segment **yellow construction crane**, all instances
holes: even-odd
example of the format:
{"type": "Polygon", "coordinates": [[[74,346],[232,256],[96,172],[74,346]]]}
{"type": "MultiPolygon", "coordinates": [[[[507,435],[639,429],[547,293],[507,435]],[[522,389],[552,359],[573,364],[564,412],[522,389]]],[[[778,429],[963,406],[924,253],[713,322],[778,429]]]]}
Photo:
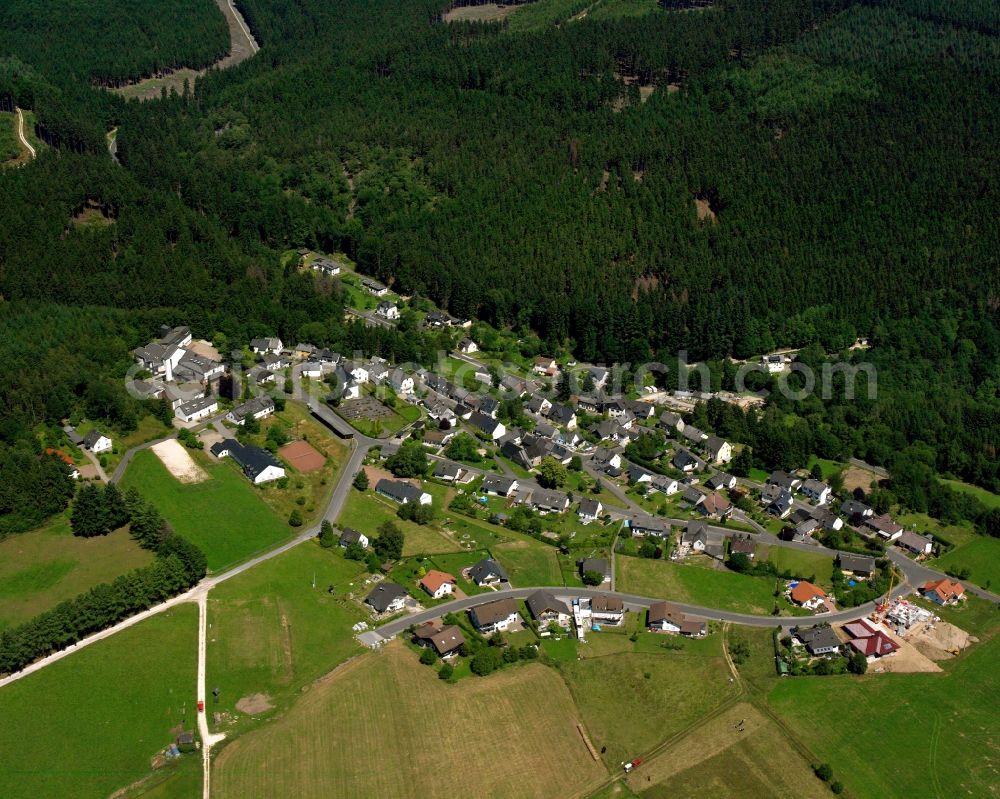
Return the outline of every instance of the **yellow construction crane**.
{"type": "Polygon", "coordinates": [[[883,616],[888,609],[891,601],[893,587],[895,580],[895,572],[890,565],[890,581],[885,596],[876,606],[876,610],[872,618],[877,622],[881,622],[883,616]]]}

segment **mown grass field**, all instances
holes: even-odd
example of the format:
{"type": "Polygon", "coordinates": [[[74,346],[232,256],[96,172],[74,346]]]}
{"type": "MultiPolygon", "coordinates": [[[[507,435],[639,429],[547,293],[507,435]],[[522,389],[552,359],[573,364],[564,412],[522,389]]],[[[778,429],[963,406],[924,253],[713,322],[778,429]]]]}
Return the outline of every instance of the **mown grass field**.
{"type": "Polygon", "coordinates": [[[770,613],[774,604],[773,594],[775,581],[768,578],[755,577],[693,565],[680,565],[669,561],[617,556],[616,587],[619,591],[732,611],[764,615],[770,613]]]}
{"type": "Polygon", "coordinates": [[[832,765],[836,778],[843,782],[850,795],[862,799],[882,799],[889,796],[996,796],[1000,771],[1000,720],[996,699],[1000,686],[1000,637],[994,636],[956,660],[944,664],[946,674],[870,675],[860,678],[847,676],[816,679],[788,679],[778,682],[768,701],[791,729],[808,742],[815,755],[832,765]]]}
{"type": "Polygon", "coordinates": [[[675,797],[690,799],[715,799],[719,797],[795,797],[799,799],[824,799],[832,795],[828,786],[816,777],[806,759],[796,751],[778,725],[748,703],[739,703],[706,722],[644,764],[625,780],[628,787],[646,799],[664,799],[675,797]],[[740,721],[744,721],[744,732],[736,730],[740,721]]]}
{"type": "Polygon", "coordinates": [[[197,608],[193,605],[181,605],[84,649],[0,690],[0,794],[6,799],[39,799],[43,797],[72,797],[76,799],[106,799],[111,793],[144,777],[150,770],[150,759],[173,741],[186,710],[187,730],[195,724],[197,636],[197,608]]]}
{"type": "Polygon", "coordinates": [[[267,695],[276,707],[304,686],[364,649],[353,639],[352,625],[367,615],[348,595],[368,593],[363,583],[365,571],[360,563],[344,559],[339,547],[324,549],[308,541],[216,587],[209,596],[209,625],[207,674],[210,685],[221,688],[219,703],[211,709],[238,713],[234,707],[241,698],[260,693],[267,695]]]}
{"type": "Polygon", "coordinates": [[[932,566],[940,570],[968,568],[970,572],[970,581],[981,586],[988,586],[1000,590],[1000,539],[982,536],[977,536],[933,561],[932,566]]]}
{"type": "Polygon", "coordinates": [[[943,480],[944,483],[957,490],[970,494],[978,499],[988,508],[1000,508],[1000,496],[980,487],[956,480],[943,480]]]}
{"type": "Polygon", "coordinates": [[[521,541],[495,545],[492,553],[507,570],[511,583],[518,587],[541,586],[563,586],[562,573],[559,566],[557,550],[545,544],[522,542],[521,541]]]}
{"type": "Polygon", "coordinates": [[[765,558],[771,562],[781,571],[789,571],[797,577],[807,579],[814,577],[814,583],[827,588],[831,586],[832,575],[834,564],[832,557],[810,552],[778,546],[768,548],[762,547],[758,549],[757,559],[765,558]],[[766,552],[760,551],[766,549],[766,552]]]}
{"type": "Polygon", "coordinates": [[[496,799],[544,799],[587,792],[607,776],[605,768],[591,758],[576,728],[578,717],[572,698],[556,672],[539,664],[531,664],[448,685],[437,678],[435,670],[421,665],[409,648],[397,644],[353,662],[325,682],[313,688],[283,717],[225,746],[214,765],[213,796],[217,799],[260,799],[283,796],[311,799],[336,797],[452,799],[455,795],[479,796],[481,791],[496,799]]]}
{"type": "Polygon", "coordinates": [[[60,515],[43,528],[10,536],[0,542],[0,629],[23,622],[101,583],[107,582],[124,573],[149,563],[153,557],[152,553],[142,549],[134,542],[124,528],[102,537],[84,538],[73,536],[67,515],[60,515]]]}
{"type": "MultiPolygon", "coordinates": [[[[620,762],[640,756],[673,734],[680,731],[736,694],[734,685],[729,682],[730,674],[721,650],[721,636],[715,635],[698,645],[675,651],[661,650],[657,653],[624,652],[560,663],[559,668],[571,691],[596,748],[608,747],[602,758],[609,767],[616,768],[620,762]]],[[[580,652],[589,647],[590,643],[580,646],[580,652]]],[[[596,640],[604,633],[590,636],[596,640]]]]}
{"type": "Polygon", "coordinates": [[[154,504],[176,531],[200,547],[206,554],[210,571],[218,572],[292,536],[292,529],[266,505],[246,478],[229,463],[211,463],[207,457],[198,461],[210,475],[210,479],[200,483],[185,485],[176,480],[152,451],[145,450],[136,454],[125,473],[122,483],[124,487],[136,487],[146,499],[154,504]]]}

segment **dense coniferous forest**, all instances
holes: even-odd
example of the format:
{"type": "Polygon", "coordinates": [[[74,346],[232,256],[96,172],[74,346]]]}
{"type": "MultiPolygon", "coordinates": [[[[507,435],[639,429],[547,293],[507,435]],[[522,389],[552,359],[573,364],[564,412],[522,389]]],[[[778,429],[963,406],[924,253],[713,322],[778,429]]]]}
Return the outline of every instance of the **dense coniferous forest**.
{"type": "MultiPolygon", "coordinates": [[[[0,175],[5,214],[0,229],[0,323],[5,335],[0,390],[5,407],[27,428],[85,402],[93,383],[125,371],[129,348],[147,339],[159,322],[187,322],[199,333],[237,342],[267,332],[412,360],[429,360],[435,341],[343,324],[338,288],[280,266],[280,252],[301,245],[348,252],[364,271],[453,311],[540,336],[545,348],[567,347],[586,361],[629,361],[750,357],[783,344],[839,352],[864,335],[880,374],[876,401],[815,400],[774,409],[807,423],[824,450],[888,463],[903,449],[925,441],[937,469],[995,489],[1000,487],[1000,293],[998,175],[1000,48],[995,5],[981,0],[724,0],[694,14],[659,9],[645,16],[547,25],[536,31],[514,31],[509,24],[443,24],[438,1],[241,0],[239,5],[263,50],[235,69],[207,74],[192,93],[143,104],[126,102],[89,84],[170,63],[202,63],[216,52],[212,4],[204,0],[187,32],[159,35],[157,47],[99,54],[67,46],[57,67],[44,49],[0,46],[0,97],[35,110],[50,149],[28,168],[0,175]],[[109,224],[79,228],[69,221],[87,200],[99,203],[109,224]],[[102,134],[117,124],[120,167],[108,158],[102,134]]],[[[110,12],[108,38],[128,33],[110,12]]]]}

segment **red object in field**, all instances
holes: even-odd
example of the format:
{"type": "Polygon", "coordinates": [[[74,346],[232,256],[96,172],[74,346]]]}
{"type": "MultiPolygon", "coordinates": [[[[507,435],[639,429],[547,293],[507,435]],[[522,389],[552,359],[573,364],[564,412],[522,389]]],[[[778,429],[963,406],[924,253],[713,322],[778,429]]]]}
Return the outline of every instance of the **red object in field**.
{"type": "Polygon", "coordinates": [[[205,705],[204,701],[198,701],[197,706],[198,713],[199,712],[204,712],[205,706],[205,705]]]}
{"type": "Polygon", "coordinates": [[[632,767],[636,767],[642,763],[642,759],[640,758],[635,758],[631,763],[632,767]]]}

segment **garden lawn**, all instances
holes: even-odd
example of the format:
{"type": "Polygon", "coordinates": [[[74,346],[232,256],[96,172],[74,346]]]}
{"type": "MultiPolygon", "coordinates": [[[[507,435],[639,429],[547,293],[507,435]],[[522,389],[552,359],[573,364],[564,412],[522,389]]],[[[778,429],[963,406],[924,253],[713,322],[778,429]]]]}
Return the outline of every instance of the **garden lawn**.
{"type": "Polygon", "coordinates": [[[769,704],[820,760],[832,764],[835,778],[843,782],[849,795],[863,799],[880,799],[891,796],[996,796],[1000,767],[1000,719],[996,698],[1000,689],[1000,637],[995,636],[954,661],[944,663],[946,674],[870,674],[864,677],[789,678],[779,682],[769,696],[769,704]]]}
{"type": "Polygon", "coordinates": [[[364,649],[355,641],[352,625],[368,616],[353,597],[362,598],[370,590],[363,583],[367,574],[361,562],[346,560],[340,547],[325,549],[313,542],[306,542],[216,587],[209,596],[209,639],[207,669],[209,683],[222,689],[217,709],[237,713],[235,706],[240,699],[258,693],[265,694],[277,708],[285,703],[305,686],[364,649]]]}
{"type": "Polygon", "coordinates": [[[401,519],[397,515],[398,505],[377,495],[370,489],[364,492],[352,489],[337,523],[341,528],[348,527],[359,530],[371,539],[378,536],[378,529],[385,521],[393,521],[404,533],[404,555],[427,555],[445,552],[455,552],[463,548],[454,538],[438,529],[439,520],[423,526],[401,519]]]}
{"type": "Polygon", "coordinates": [[[207,555],[209,570],[217,572],[246,559],[289,538],[293,530],[263,502],[247,479],[230,463],[213,463],[205,456],[197,459],[210,475],[210,479],[196,484],[182,484],[171,475],[152,451],[144,450],[136,454],[126,471],[122,483],[125,488],[136,487],[148,501],[153,503],[177,532],[201,548],[207,555]]]}
{"type": "Polygon", "coordinates": [[[717,609],[762,615],[770,614],[775,602],[773,595],[775,579],[756,577],[694,565],[683,565],[664,560],[657,560],[619,556],[616,560],[617,569],[616,589],[622,592],[667,599],[717,609]]]}
{"type": "Polygon", "coordinates": [[[779,546],[772,546],[765,552],[760,551],[765,547],[759,548],[756,556],[758,560],[766,557],[780,571],[790,571],[796,578],[807,579],[813,578],[813,582],[826,588],[830,588],[832,584],[832,574],[834,566],[833,558],[825,555],[779,546]]]}
{"type": "Polygon", "coordinates": [[[958,570],[964,567],[968,568],[970,573],[969,580],[979,586],[1000,588],[1000,539],[978,536],[946,553],[929,564],[934,568],[958,570]]]}
{"type": "Polygon", "coordinates": [[[556,550],[545,544],[522,542],[521,541],[495,545],[492,553],[506,569],[511,583],[516,587],[547,586],[563,586],[563,581],[556,550]]]}
{"type": "Polygon", "coordinates": [[[195,728],[197,637],[197,607],[184,603],[77,652],[0,690],[0,794],[6,799],[40,799],[44,797],[72,797],[76,799],[106,799],[111,793],[144,777],[150,770],[150,759],[174,740],[178,727],[186,718],[185,729],[195,728]]]}
{"type": "Polygon", "coordinates": [[[139,547],[131,538],[125,527],[106,536],[87,538],[73,536],[66,514],[54,518],[47,526],[29,532],[14,534],[0,541],[0,629],[23,622],[99,584],[112,581],[115,577],[152,562],[153,554],[139,547]]]}

